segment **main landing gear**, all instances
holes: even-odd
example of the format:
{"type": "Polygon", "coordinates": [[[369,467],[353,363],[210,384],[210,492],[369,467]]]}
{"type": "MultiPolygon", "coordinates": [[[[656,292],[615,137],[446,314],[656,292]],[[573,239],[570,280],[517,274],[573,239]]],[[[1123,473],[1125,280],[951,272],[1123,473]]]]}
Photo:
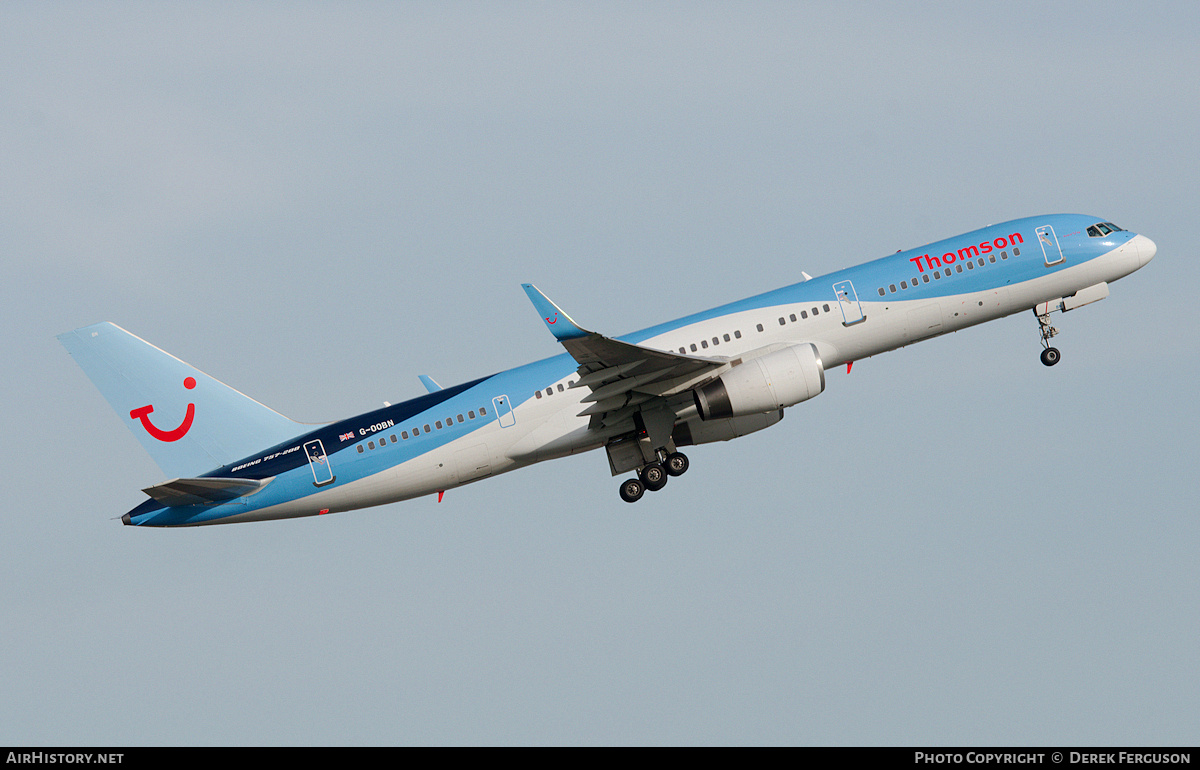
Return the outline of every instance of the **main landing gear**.
{"type": "Polygon", "coordinates": [[[664,488],[670,476],[680,476],[688,470],[689,462],[687,456],[679,452],[668,453],[664,450],[659,450],[659,460],[643,466],[638,472],[638,478],[625,480],[620,486],[619,493],[622,500],[632,503],[640,499],[646,491],[657,491],[664,488]]]}
{"type": "Polygon", "coordinates": [[[1044,349],[1040,355],[1041,362],[1046,366],[1053,366],[1061,360],[1061,355],[1058,349],[1050,345],[1050,341],[1059,331],[1050,325],[1049,311],[1040,315],[1035,307],[1034,312],[1039,324],[1042,344],[1044,349]]]}

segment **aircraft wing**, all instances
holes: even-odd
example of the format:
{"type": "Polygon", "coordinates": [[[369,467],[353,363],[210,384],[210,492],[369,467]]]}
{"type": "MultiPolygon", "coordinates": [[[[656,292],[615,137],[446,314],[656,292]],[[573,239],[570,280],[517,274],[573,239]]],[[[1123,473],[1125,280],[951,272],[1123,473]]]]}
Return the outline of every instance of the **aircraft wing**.
{"type": "Polygon", "coordinates": [[[582,328],[532,284],[522,284],[524,289],[551,332],[577,362],[580,379],[570,387],[588,387],[592,392],[581,400],[589,405],[578,416],[594,416],[596,422],[609,425],[655,405],[650,403],[688,390],[711,379],[732,366],[728,359],[693,356],[650,348],[610,338],[582,328]]]}

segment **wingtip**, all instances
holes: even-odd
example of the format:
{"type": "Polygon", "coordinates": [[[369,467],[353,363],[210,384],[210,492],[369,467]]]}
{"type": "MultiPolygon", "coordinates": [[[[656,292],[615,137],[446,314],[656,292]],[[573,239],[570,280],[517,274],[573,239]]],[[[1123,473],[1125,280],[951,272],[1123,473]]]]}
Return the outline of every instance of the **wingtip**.
{"type": "Polygon", "coordinates": [[[549,330],[560,341],[590,334],[581,327],[544,294],[532,284],[521,284],[525,291],[549,330]]]}

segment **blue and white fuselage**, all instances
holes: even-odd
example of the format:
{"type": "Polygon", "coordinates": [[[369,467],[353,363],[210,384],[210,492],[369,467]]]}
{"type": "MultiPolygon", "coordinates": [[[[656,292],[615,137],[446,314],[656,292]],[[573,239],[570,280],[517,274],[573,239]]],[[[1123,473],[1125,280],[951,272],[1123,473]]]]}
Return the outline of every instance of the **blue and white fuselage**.
{"type": "Polygon", "coordinates": [[[1033,309],[1042,327],[1046,364],[1058,361],[1046,317],[1054,310],[1068,310],[1108,296],[1108,284],[1143,267],[1156,253],[1154,242],[1089,215],[1050,215],[1007,222],[889,256],[615,338],[586,331],[530,285],[525,290],[566,353],[441,390],[425,377],[428,395],[319,427],[296,424],[111,324],[98,324],[61,335],[62,341],[167,474],[176,478],[146,490],[151,498],[122,517],[127,525],[171,526],[253,521],[339,512],[429,495],[537,462],[606,447],[612,474],[638,473],[621,491],[627,501],[665,484],[664,465],[675,476],[687,469],[680,446],[734,438],[779,422],[785,408],[822,392],[825,370],[997,318],[1033,309]]]}

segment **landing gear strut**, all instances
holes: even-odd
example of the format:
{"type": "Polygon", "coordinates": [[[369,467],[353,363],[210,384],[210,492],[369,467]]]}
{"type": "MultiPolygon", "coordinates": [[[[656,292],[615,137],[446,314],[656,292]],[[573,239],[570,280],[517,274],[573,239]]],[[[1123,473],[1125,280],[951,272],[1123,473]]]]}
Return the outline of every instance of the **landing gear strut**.
{"type": "Polygon", "coordinates": [[[671,476],[679,476],[686,472],[690,464],[686,455],[678,452],[668,453],[664,450],[659,450],[659,460],[647,464],[638,471],[638,478],[628,479],[622,482],[619,491],[622,500],[632,503],[640,499],[646,491],[658,491],[664,487],[671,476]]]}
{"type": "Polygon", "coordinates": [[[1061,354],[1057,348],[1050,346],[1050,340],[1058,334],[1058,330],[1050,325],[1049,311],[1040,315],[1035,307],[1034,312],[1039,324],[1042,344],[1044,349],[1040,355],[1041,362],[1046,366],[1052,366],[1058,363],[1061,359],[1061,354]]]}

